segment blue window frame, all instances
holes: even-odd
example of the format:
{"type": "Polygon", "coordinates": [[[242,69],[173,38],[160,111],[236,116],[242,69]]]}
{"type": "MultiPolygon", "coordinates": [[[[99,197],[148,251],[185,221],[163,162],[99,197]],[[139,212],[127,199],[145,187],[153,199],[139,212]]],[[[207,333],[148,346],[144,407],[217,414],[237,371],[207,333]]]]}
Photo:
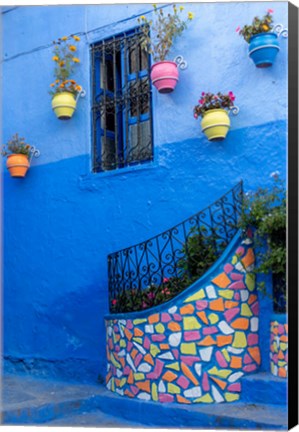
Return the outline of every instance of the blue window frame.
{"type": "Polygon", "coordinates": [[[93,172],[99,172],[121,168],[146,162],[153,159],[151,102],[150,69],[150,61],[149,56],[141,47],[142,36],[138,29],[95,43],[91,46],[92,60],[92,74],[93,96],[92,114],[93,138],[93,172]]]}

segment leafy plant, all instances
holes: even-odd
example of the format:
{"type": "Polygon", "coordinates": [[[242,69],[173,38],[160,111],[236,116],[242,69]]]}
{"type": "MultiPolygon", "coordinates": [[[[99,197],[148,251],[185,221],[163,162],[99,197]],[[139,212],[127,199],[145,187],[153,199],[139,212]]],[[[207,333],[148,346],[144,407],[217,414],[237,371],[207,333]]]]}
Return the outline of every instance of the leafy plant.
{"type": "Polygon", "coordinates": [[[216,94],[208,92],[209,93],[202,92],[201,97],[198,101],[198,105],[195,106],[193,110],[194,118],[199,118],[197,117],[202,116],[208,111],[214,109],[218,109],[220,108],[229,110],[234,104],[235,96],[231,90],[228,94],[223,94],[219,92],[216,94]]]}
{"type": "MultiPolygon", "coordinates": [[[[279,173],[275,172],[271,174],[273,180],[273,184],[271,188],[259,188],[254,192],[246,194],[244,198],[242,212],[239,224],[242,229],[246,230],[248,226],[254,228],[254,244],[257,250],[258,264],[253,272],[257,273],[268,274],[272,273],[273,277],[273,295],[276,309],[283,310],[285,306],[286,294],[286,190],[283,182],[279,177],[279,173]],[[266,251],[261,248],[265,241],[267,246],[266,251]]],[[[265,282],[260,282],[258,288],[265,294],[265,282]]]]}
{"type": "Polygon", "coordinates": [[[187,18],[182,18],[183,6],[179,6],[179,12],[176,5],[173,5],[173,11],[166,14],[164,13],[163,8],[158,9],[154,3],[154,8],[155,20],[148,20],[144,15],[137,19],[141,25],[140,29],[143,34],[143,39],[141,45],[145,51],[153,55],[154,61],[164,61],[166,58],[176,38],[181,35],[186,28],[189,21],[193,20],[194,16],[193,12],[188,12],[187,18]]]}
{"type": "Polygon", "coordinates": [[[239,34],[240,35],[244,37],[245,41],[249,43],[251,37],[257,34],[263,33],[271,31],[273,27],[272,22],[273,22],[273,18],[271,14],[274,12],[272,9],[268,9],[267,13],[261,18],[257,17],[254,17],[254,18],[251,25],[246,25],[242,28],[238,27],[236,30],[239,34]]]}
{"type": "Polygon", "coordinates": [[[31,148],[30,144],[26,143],[24,138],[19,137],[18,133],[16,133],[7,143],[7,144],[2,146],[2,150],[1,152],[2,156],[6,156],[12,154],[22,154],[27,156],[28,157],[30,153],[31,148]]]}
{"type": "Polygon", "coordinates": [[[75,94],[81,91],[82,87],[76,83],[76,81],[69,78],[73,75],[76,66],[80,63],[80,59],[76,56],[77,48],[76,44],[80,41],[79,37],[75,35],[69,37],[65,36],[61,38],[54,42],[54,47],[52,60],[55,62],[54,74],[55,80],[50,86],[52,88],[49,93],[52,95],[66,91],[75,94]]]}

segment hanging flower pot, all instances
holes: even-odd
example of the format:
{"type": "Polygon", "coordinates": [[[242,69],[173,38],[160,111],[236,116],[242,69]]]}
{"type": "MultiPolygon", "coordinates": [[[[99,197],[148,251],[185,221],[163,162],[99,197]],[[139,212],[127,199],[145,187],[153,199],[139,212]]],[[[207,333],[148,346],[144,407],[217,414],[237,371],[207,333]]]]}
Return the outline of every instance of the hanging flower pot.
{"type": "Polygon", "coordinates": [[[154,64],[151,68],[151,77],[152,83],[157,89],[161,93],[168,93],[172,92],[175,88],[177,84],[179,78],[179,74],[177,64],[172,61],[162,61],[154,64]]]}
{"type": "Polygon", "coordinates": [[[76,43],[80,41],[79,37],[75,35],[69,37],[65,36],[54,42],[55,46],[53,51],[53,55],[52,59],[55,63],[54,74],[56,79],[50,86],[52,91],[48,92],[52,95],[52,107],[58,119],[63,120],[69,120],[73,115],[75,111],[77,102],[79,96],[84,96],[86,91],[83,91],[81,86],[76,83],[76,81],[70,78],[74,72],[76,66],[80,63],[80,59],[76,55],[77,48],[76,43]]]}
{"type": "Polygon", "coordinates": [[[6,166],[10,173],[11,177],[25,177],[26,174],[30,166],[30,161],[33,156],[38,157],[40,153],[36,148],[24,142],[24,138],[20,138],[17,133],[7,142],[6,146],[4,145],[1,152],[2,156],[7,156],[6,166]]]}
{"type": "Polygon", "coordinates": [[[278,39],[279,36],[287,37],[288,29],[284,29],[282,24],[272,25],[273,18],[272,16],[273,10],[269,8],[265,16],[261,18],[255,17],[251,25],[245,25],[241,30],[239,26],[236,30],[239,34],[243,36],[245,40],[249,45],[249,56],[258,68],[266,68],[272,66],[280,49],[278,39]]]}
{"type": "Polygon", "coordinates": [[[175,88],[179,79],[178,66],[182,69],[186,68],[186,63],[181,56],[177,56],[173,61],[167,59],[169,52],[173,45],[174,40],[183,33],[189,23],[194,18],[194,14],[190,11],[184,18],[183,5],[178,8],[172,4],[172,11],[168,9],[166,15],[162,8],[158,9],[156,5],[153,5],[154,9],[154,20],[148,20],[144,15],[137,19],[140,24],[140,31],[143,35],[142,48],[148,53],[153,55],[154,64],[152,65],[150,75],[152,83],[160,93],[171,93],[175,88]]]}
{"type": "Polygon", "coordinates": [[[199,104],[195,106],[193,112],[196,119],[200,116],[202,117],[201,124],[202,131],[210,141],[221,141],[225,139],[230,128],[231,122],[230,123],[229,112],[231,111],[235,114],[237,114],[239,110],[234,104],[235,96],[231,91],[227,94],[223,94],[219,92],[216,94],[202,92],[199,104]]]}
{"type": "Polygon", "coordinates": [[[52,103],[52,108],[54,111],[58,119],[63,120],[69,120],[73,115],[76,108],[76,100],[74,94],[71,93],[66,91],[66,92],[57,93],[57,94],[53,96],[52,103]]]}
{"type": "Polygon", "coordinates": [[[254,62],[257,68],[266,68],[272,66],[280,48],[279,49],[278,34],[270,32],[268,33],[262,33],[255,35],[250,38],[249,45],[249,56],[254,62]]]}
{"type": "Polygon", "coordinates": [[[203,114],[203,117],[201,121],[201,125],[202,131],[210,141],[220,141],[225,139],[230,127],[230,119],[228,114],[226,110],[218,108],[220,109],[214,109],[210,110],[203,114]]]}
{"type": "Polygon", "coordinates": [[[19,154],[12,154],[7,156],[7,158],[6,165],[12,177],[25,177],[26,174],[30,166],[29,160],[27,155],[19,154]]]}

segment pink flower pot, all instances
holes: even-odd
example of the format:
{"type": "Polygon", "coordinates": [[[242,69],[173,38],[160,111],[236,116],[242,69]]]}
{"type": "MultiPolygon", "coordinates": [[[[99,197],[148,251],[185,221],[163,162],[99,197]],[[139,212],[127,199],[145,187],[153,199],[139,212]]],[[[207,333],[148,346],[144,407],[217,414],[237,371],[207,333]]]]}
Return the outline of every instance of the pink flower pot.
{"type": "Polygon", "coordinates": [[[157,89],[161,93],[169,93],[173,91],[177,84],[179,75],[177,65],[175,62],[169,61],[162,61],[156,63],[152,65],[151,70],[151,79],[153,84],[157,89]]]}

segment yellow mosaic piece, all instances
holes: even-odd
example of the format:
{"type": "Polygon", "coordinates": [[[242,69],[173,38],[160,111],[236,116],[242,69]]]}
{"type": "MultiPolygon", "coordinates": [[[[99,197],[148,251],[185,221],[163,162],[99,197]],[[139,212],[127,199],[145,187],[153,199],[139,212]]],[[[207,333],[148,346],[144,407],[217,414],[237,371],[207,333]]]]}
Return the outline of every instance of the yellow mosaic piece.
{"type": "Polygon", "coordinates": [[[209,393],[204,394],[206,395],[200,397],[200,398],[195,399],[194,402],[212,403],[214,402],[213,399],[209,393]]]}
{"type": "Polygon", "coordinates": [[[247,346],[247,342],[245,333],[244,332],[236,331],[234,337],[234,339],[232,345],[235,348],[244,348],[247,346]]]}
{"type": "Polygon", "coordinates": [[[199,329],[202,327],[201,325],[195,317],[191,316],[189,317],[183,317],[183,324],[184,330],[190,330],[199,329]]]}
{"type": "Polygon", "coordinates": [[[153,382],[152,385],[151,390],[152,398],[154,401],[158,401],[158,395],[157,384],[153,382]]]}
{"type": "Polygon", "coordinates": [[[159,333],[163,333],[165,332],[165,328],[163,324],[160,323],[156,325],[155,328],[156,332],[159,333]]]}
{"type": "Polygon", "coordinates": [[[168,383],[167,385],[168,393],[173,394],[180,394],[181,392],[181,391],[180,387],[172,383],[168,383]]]}
{"type": "Polygon", "coordinates": [[[196,353],[196,344],[194,343],[181,343],[180,349],[182,354],[186,354],[193,355],[191,354],[195,355],[196,353]]]}
{"type": "Polygon", "coordinates": [[[158,356],[156,355],[160,353],[160,349],[154,344],[151,344],[150,347],[150,354],[154,357],[158,356]]]}
{"type": "Polygon", "coordinates": [[[219,320],[219,318],[217,314],[212,313],[208,315],[208,319],[210,323],[210,324],[214,324],[218,322],[219,320]]]}
{"type": "Polygon", "coordinates": [[[209,373],[209,374],[218,376],[226,379],[232,372],[232,370],[228,369],[220,369],[220,370],[215,366],[207,372],[209,373]]]}
{"type": "Polygon", "coordinates": [[[180,371],[180,367],[178,362],[174,362],[176,363],[170,363],[172,364],[165,365],[165,367],[173,370],[180,371]]]}
{"type": "Polygon", "coordinates": [[[135,319],[133,322],[134,326],[135,325],[141,324],[147,322],[147,319],[145,318],[143,319],[135,319]]]}
{"type": "Polygon", "coordinates": [[[248,304],[244,303],[242,303],[241,308],[241,316],[251,317],[253,315],[248,304]]]}
{"type": "Polygon", "coordinates": [[[232,290],[222,290],[224,291],[219,291],[219,295],[225,298],[226,299],[230,300],[232,299],[234,295],[234,291],[232,290]]]}
{"type": "Polygon", "coordinates": [[[187,298],[184,302],[185,303],[198,300],[204,299],[206,297],[204,289],[202,289],[200,290],[193,295],[187,298]]]}
{"type": "Polygon", "coordinates": [[[135,373],[133,374],[135,381],[140,381],[145,379],[145,375],[142,373],[135,373]]]}
{"type": "Polygon", "coordinates": [[[225,392],[224,395],[225,400],[228,402],[232,402],[238,400],[239,400],[240,396],[240,395],[235,393],[225,392]]]}

